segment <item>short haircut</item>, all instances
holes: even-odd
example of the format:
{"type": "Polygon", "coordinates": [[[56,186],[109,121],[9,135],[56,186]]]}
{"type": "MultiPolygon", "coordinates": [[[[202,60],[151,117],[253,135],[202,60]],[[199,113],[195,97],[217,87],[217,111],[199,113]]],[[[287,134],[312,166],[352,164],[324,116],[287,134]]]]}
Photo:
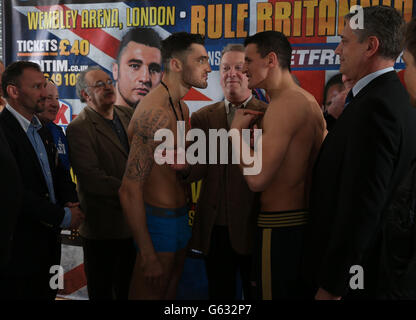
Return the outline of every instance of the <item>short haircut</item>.
{"type": "Polygon", "coordinates": [[[3,92],[3,96],[8,99],[7,86],[12,85],[19,86],[19,82],[20,78],[25,70],[30,68],[35,70],[39,72],[42,72],[39,65],[33,62],[25,61],[17,61],[10,64],[5,70],[2,75],[2,82],[1,84],[3,92]]]}
{"type": "Polygon", "coordinates": [[[87,74],[91,71],[98,70],[102,70],[103,72],[103,69],[98,66],[89,66],[86,70],[82,71],[79,75],[76,84],[76,93],[78,97],[79,97],[81,102],[86,102],[81,93],[83,89],[89,93],[88,90],[88,85],[85,78],[87,74]]]}
{"type": "Polygon", "coordinates": [[[169,37],[162,41],[162,45],[161,50],[163,66],[165,71],[168,72],[169,70],[168,66],[170,59],[175,58],[173,57],[183,59],[183,55],[189,50],[192,44],[197,44],[204,45],[205,41],[203,36],[199,34],[193,34],[185,32],[178,32],[170,35],[169,37]]]}
{"type": "MultiPolygon", "coordinates": [[[[353,31],[358,37],[359,42],[364,42],[369,36],[376,36],[379,41],[379,46],[378,53],[381,57],[396,60],[402,51],[404,42],[404,29],[405,23],[399,12],[394,8],[386,6],[375,6],[373,7],[367,7],[363,8],[364,29],[354,29],[353,31]]],[[[356,13],[350,13],[345,16],[345,21],[348,22],[356,13]]]]}
{"type": "Polygon", "coordinates": [[[150,28],[133,28],[128,31],[121,39],[117,55],[117,63],[119,63],[123,50],[127,46],[129,42],[134,42],[142,44],[147,46],[156,48],[160,50],[161,48],[161,42],[162,40],[160,36],[154,29],[150,28]]]}
{"type": "Polygon", "coordinates": [[[331,87],[335,85],[339,85],[344,86],[344,84],[342,80],[342,74],[340,73],[334,75],[329,79],[324,88],[323,99],[323,104],[325,104],[327,99],[328,92],[331,87]]]}
{"type": "Polygon", "coordinates": [[[405,41],[405,47],[413,57],[416,64],[416,18],[413,18],[408,24],[406,28],[405,41]]]}
{"type": "Polygon", "coordinates": [[[244,42],[244,46],[247,46],[249,44],[256,44],[258,52],[263,58],[272,51],[277,55],[279,63],[282,69],[286,69],[290,71],[291,58],[292,54],[292,48],[287,38],[283,33],[276,31],[264,31],[253,35],[246,38],[244,42]]]}
{"type": "Polygon", "coordinates": [[[225,53],[230,52],[245,52],[245,49],[243,45],[242,44],[234,43],[229,43],[231,44],[227,44],[223,49],[221,53],[221,58],[223,57],[225,53]]]}

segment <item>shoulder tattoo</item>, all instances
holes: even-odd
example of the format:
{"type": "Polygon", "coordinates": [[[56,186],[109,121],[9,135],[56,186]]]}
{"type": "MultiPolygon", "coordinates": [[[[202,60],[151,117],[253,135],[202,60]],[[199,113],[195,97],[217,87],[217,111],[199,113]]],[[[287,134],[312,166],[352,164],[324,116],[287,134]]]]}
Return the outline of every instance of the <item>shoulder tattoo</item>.
{"type": "Polygon", "coordinates": [[[125,176],[130,179],[136,180],[141,184],[143,184],[150,173],[154,163],[154,150],[160,142],[154,142],[154,134],[160,129],[169,127],[170,117],[162,110],[158,109],[142,112],[134,121],[133,126],[133,135],[125,176]]]}

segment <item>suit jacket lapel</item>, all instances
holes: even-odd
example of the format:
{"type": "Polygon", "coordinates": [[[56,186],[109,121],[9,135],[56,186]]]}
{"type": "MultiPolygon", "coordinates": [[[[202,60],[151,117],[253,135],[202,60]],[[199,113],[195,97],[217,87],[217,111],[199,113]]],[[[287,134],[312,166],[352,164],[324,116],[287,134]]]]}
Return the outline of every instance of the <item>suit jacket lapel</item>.
{"type": "Polygon", "coordinates": [[[379,82],[383,82],[388,80],[390,81],[399,80],[396,71],[390,71],[388,72],[383,74],[377,77],[371,81],[364,87],[360,90],[358,94],[352,99],[347,108],[355,102],[359,100],[362,96],[364,96],[375,87],[377,87],[377,86],[379,82]]]}
{"type": "Polygon", "coordinates": [[[128,131],[128,127],[130,122],[130,118],[121,110],[116,106],[115,105],[114,110],[117,114],[123,126],[126,133],[126,135],[128,131]]]}
{"type": "Polygon", "coordinates": [[[227,116],[225,108],[225,104],[223,100],[222,102],[218,102],[216,106],[210,111],[213,113],[212,118],[212,124],[209,128],[225,128],[229,129],[227,121],[227,116]]]}
{"type": "Polygon", "coordinates": [[[266,110],[266,108],[258,102],[261,102],[253,96],[251,100],[248,103],[246,107],[247,108],[252,110],[265,112],[266,110]]]}
{"type": "Polygon", "coordinates": [[[98,114],[98,113],[88,106],[86,106],[85,109],[95,126],[97,131],[110,140],[127,158],[128,155],[126,151],[121,144],[118,137],[114,131],[102,116],[98,114]]]}
{"type": "MultiPolygon", "coordinates": [[[[214,114],[213,119],[213,123],[215,128],[226,128],[228,131],[230,128],[227,121],[227,114],[225,108],[225,103],[226,102],[222,101],[218,103],[216,107],[211,110],[214,114]]],[[[255,97],[251,97],[253,98],[247,103],[246,108],[253,110],[265,112],[265,108],[263,108],[255,97]]]]}
{"type": "Polygon", "coordinates": [[[31,162],[36,168],[39,176],[46,185],[45,177],[35,150],[26,133],[21,126],[15,117],[5,108],[3,111],[7,124],[12,131],[15,132],[14,137],[18,142],[18,145],[22,147],[25,151],[25,156],[32,157],[31,162]]]}

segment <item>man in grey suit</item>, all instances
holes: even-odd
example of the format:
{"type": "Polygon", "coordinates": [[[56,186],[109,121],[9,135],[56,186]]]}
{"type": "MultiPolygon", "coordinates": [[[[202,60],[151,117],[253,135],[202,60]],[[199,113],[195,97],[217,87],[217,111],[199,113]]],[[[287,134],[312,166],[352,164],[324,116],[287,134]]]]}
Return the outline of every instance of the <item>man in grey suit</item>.
{"type": "MultiPolygon", "coordinates": [[[[259,203],[254,192],[250,190],[237,164],[222,164],[218,159],[217,164],[198,164],[190,167],[182,173],[188,182],[202,180],[201,192],[197,205],[190,247],[204,252],[207,274],[210,299],[236,299],[236,282],[238,270],[241,276],[243,290],[245,299],[253,298],[250,279],[255,228],[255,221],[259,203]]],[[[266,111],[267,104],[253,97],[251,91],[248,87],[248,81],[243,69],[245,55],[243,46],[239,44],[230,44],[223,48],[220,67],[220,79],[225,98],[224,100],[207,106],[192,114],[191,121],[192,128],[202,129],[208,138],[209,129],[224,129],[229,130],[235,111],[240,108],[246,108],[259,111],[266,111]]],[[[209,159],[209,145],[217,142],[208,140],[207,153],[209,159]]],[[[231,163],[231,147],[229,151],[228,163],[231,163]]]]}
{"type": "Polygon", "coordinates": [[[79,75],[76,89],[81,101],[87,104],[75,120],[70,123],[67,130],[71,162],[78,181],[78,191],[80,202],[86,216],[85,222],[80,226],[80,234],[83,239],[84,259],[89,298],[93,300],[98,299],[127,299],[130,280],[136,254],[130,231],[126,223],[120,204],[118,194],[129,151],[129,145],[126,132],[132,113],[132,109],[127,107],[114,105],[115,97],[113,82],[109,75],[98,67],[90,67],[79,75]]]}

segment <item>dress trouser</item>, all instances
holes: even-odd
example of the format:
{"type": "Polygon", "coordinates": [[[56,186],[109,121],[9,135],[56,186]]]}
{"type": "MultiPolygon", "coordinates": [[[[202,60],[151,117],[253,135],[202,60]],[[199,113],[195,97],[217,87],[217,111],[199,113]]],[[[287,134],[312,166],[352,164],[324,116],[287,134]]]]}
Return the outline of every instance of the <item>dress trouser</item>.
{"type": "Polygon", "coordinates": [[[132,238],[126,239],[116,239],[98,240],[88,239],[83,237],[84,266],[87,282],[88,295],[90,300],[127,300],[131,278],[135,262],[136,254],[132,238]]]}
{"type": "Polygon", "coordinates": [[[44,272],[38,272],[26,275],[9,275],[1,274],[0,277],[0,300],[38,300],[51,301],[55,299],[58,290],[51,289],[50,285],[50,281],[54,274],[50,274],[46,271],[44,272]]]}
{"type": "Polygon", "coordinates": [[[10,265],[0,269],[0,300],[42,300],[46,301],[51,300],[55,300],[58,289],[55,289],[56,282],[55,280],[56,272],[50,273],[52,265],[60,265],[61,249],[61,243],[55,234],[51,234],[50,242],[44,244],[49,248],[49,255],[46,259],[44,254],[37,262],[34,267],[29,260],[25,266],[27,273],[15,273],[15,266],[10,265]],[[53,290],[51,287],[51,283],[54,288],[53,290]]]}
{"type": "Polygon", "coordinates": [[[245,301],[254,299],[253,290],[250,284],[251,277],[252,255],[242,255],[235,252],[231,246],[228,228],[227,226],[219,226],[215,225],[212,231],[210,249],[208,254],[205,259],[209,290],[209,296],[211,300],[222,299],[228,299],[235,300],[237,296],[236,288],[238,271],[240,273],[244,297],[245,301]]]}

